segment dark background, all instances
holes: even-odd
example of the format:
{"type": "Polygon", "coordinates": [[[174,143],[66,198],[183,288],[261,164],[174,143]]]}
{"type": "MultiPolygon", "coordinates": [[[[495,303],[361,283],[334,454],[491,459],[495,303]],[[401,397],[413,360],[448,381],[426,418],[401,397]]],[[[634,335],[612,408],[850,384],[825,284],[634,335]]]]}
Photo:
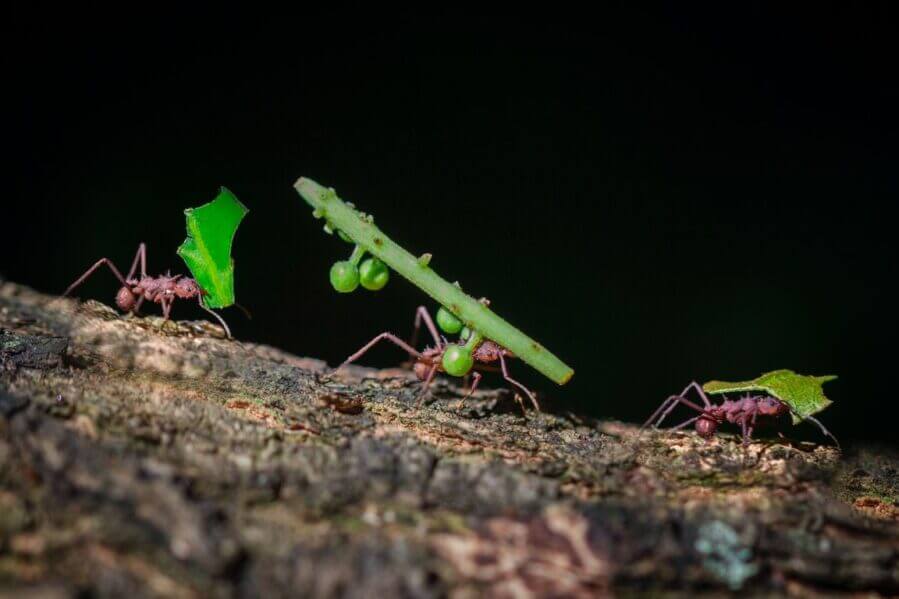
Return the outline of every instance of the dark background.
{"type": "MultiPolygon", "coordinates": [[[[495,309],[571,364],[578,374],[562,389],[517,362],[513,371],[546,395],[545,406],[641,422],[657,403],[693,379],[743,379],[777,367],[841,377],[826,388],[836,404],[821,417],[841,438],[895,439],[894,354],[896,319],[890,285],[894,276],[893,207],[899,190],[896,13],[885,5],[785,10],[778,6],[685,8],[673,4],[637,10],[615,8],[569,24],[544,19],[397,16],[388,20],[328,14],[260,17],[242,13],[28,14],[10,8],[3,38],[4,178],[0,273],[44,291],[58,292],[104,254],[126,269],[139,241],[148,241],[150,270],[186,270],[174,251],[184,237],[183,208],[205,203],[225,184],[252,209],[235,240],[237,298],[255,313],[251,322],[232,309],[224,313],[238,337],[337,362],[383,329],[406,335],[423,294],[397,276],[383,292],[338,296],[327,283],[330,264],[348,255],[348,246],[324,233],[291,187],[300,174],[314,178],[375,215],[383,230],[414,253],[432,251],[435,270],[473,294],[491,297],[495,309]]],[[[79,295],[111,302],[118,285],[107,272],[83,286],[79,295]]],[[[386,348],[367,359],[371,364],[396,365],[403,353],[386,348]]],[[[186,303],[175,307],[178,318],[201,318],[201,311],[186,303]]]]}

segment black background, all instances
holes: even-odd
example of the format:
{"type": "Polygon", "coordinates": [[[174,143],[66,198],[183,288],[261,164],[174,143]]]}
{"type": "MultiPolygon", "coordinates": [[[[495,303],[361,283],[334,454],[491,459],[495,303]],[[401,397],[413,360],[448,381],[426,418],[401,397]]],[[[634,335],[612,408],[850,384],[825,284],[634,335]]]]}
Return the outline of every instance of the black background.
{"type": "MultiPolygon", "coordinates": [[[[570,363],[578,374],[562,389],[516,362],[519,377],[545,394],[547,407],[637,421],[692,379],[742,379],[775,368],[841,376],[826,389],[836,404],[821,417],[842,438],[895,439],[894,346],[895,342],[893,208],[899,190],[896,13],[885,4],[784,10],[777,5],[688,8],[673,4],[641,9],[614,8],[569,24],[546,18],[385,17],[321,14],[256,16],[237,12],[115,14],[8,13],[3,44],[4,181],[0,273],[44,291],[59,292],[101,255],[126,268],[139,241],[149,243],[150,270],[186,271],[174,250],[184,237],[183,208],[205,203],[225,184],[252,209],[235,242],[238,299],[255,313],[251,322],[232,309],[224,313],[238,337],[337,362],[383,329],[406,335],[423,294],[396,276],[383,292],[339,296],[328,285],[328,266],[348,254],[348,246],[324,233],[291,187],[299,175],[313,177],[376,216],[382,229],[411,251],[434,253],[433,268],[474,295],[490,297],[496,310],[570,363]]],[[[84,286],[79,295],[111,302],[117,283],[104,272],[84,286]]],[[[386,348],[368,357],[371,364],[396,365],[403,353],[386,348]]],[[[175,317],[201,318],[196,306],[176,305],[175,317]]]]}

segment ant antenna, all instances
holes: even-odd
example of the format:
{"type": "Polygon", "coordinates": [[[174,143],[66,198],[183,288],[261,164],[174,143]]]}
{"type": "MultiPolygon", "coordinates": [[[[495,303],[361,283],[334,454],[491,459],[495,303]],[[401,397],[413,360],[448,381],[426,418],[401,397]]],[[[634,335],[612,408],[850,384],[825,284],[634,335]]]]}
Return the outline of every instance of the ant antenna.
{"type": "Polygon", "coordinates": [[[252,320],[252,315],[248,309],[240,304],[236,302],[233,304],[242,311],[245,316],[248,320],[252,320]]]}
{"type": "Polygon", "coordinates": [[[836,445],[838,449],[841,449],[841,445],[834,435],[830,433],[828,429],[818,420],[811,415],[803,417],[792,409],[789,411],[799,417],[803,420],[811,422],[818,426],[822,433],[833,440],[836,445]]]}

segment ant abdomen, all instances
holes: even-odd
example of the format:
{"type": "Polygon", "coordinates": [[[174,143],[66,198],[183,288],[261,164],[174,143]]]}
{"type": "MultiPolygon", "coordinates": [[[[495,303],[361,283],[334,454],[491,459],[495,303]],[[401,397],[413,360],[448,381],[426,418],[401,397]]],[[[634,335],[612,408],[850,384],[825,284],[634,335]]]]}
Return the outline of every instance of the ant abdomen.
{"type": "Polygon", "coordinates": [[[702,438],[709,438],[713,436],[717,429],[718,423],[713,419],[704,417],[700,417],[695,423],[695,430],[702,438]]]}
{"type": "Polygon", "coordinates": [[[419,380],[423,381],[427,379],[431,369],[431,366],[421,361],[417,361],[413,366],[413,370],[416,376],[419,380]]]}
{"type": "Polygon", "coordinates": [[[136,303],[136,299],[134,293],[127,287],[123,286],[119,290],[116,295],[115,301],[117,306],[124,312],[129,312],[133,310],[136,303]]]}

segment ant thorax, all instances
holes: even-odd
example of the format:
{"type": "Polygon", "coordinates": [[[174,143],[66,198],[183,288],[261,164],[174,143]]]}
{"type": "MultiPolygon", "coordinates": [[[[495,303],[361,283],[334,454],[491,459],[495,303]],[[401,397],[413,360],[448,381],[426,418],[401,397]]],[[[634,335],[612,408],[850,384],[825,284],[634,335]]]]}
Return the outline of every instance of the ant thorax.
{"type": "Polygon", "coordinates": [[[155,301],[159,298],[172,297],[187,299],[200,295],[202,291],[194,279],[186,278],[181,275],[162,275],[158,277],[142,276],[140,280],[128,280],[132,293],[138,296],[142,296],[148,300],[155,301]]]}
{"type": "Polygon", "coordinates": [[[789,408],[781,401],[771,396],[758,396],[746,395],[736,400],[725,399],[719,406],[713,407],[710,411],[716,414],[719,418],[732,423],[737,423],[745,416],[777,417],[788,412],[789,408]]]}

